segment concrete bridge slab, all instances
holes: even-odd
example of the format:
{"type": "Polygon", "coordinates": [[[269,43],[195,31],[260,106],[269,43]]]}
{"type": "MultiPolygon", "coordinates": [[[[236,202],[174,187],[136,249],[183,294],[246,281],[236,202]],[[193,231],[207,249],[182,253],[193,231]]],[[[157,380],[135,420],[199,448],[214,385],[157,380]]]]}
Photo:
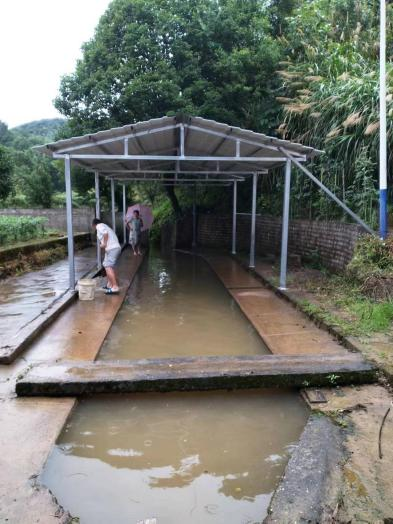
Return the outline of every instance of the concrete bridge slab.
{"type": "Polygon", "coordinates": [[[100,393],[123,393],[156,391],[167,392],[171,391],[284,387],[325,386],[371,382],[376,379],[375,368],[357,354],[325,355],[313,356],[307,355],[287,356],[270,355],[239,357],[199,357],[156,359],[128,361],[65,362],[49,365],[42,364],[33,367],[16,383],[16,393],[21,396],[73,396],[100,393]]]}

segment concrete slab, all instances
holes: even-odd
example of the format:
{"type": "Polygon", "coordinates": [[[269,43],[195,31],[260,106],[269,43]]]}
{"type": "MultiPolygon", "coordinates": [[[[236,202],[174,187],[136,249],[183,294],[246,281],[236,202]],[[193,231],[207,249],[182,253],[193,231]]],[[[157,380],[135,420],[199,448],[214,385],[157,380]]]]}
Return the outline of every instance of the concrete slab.
{"type": "Polygon", "coordinates": [[[245,288],[262,288],[262,283],[246,271],[230,257],[225,255],[214,255],[203,255],[220,279],[228,289],[245,288]]]}
{"type": "Polygon", "coordinates": [[[0,492],[0,522],[19,523],[61,524],[68,521],[68,516],[58,505],[48,490],[35,484],[35,477],[40,471],[58,434],[74,404],[74,399],[14,399],[1,402],[0,414],[0,437],[1,459],[0,492]]]}
{"type": "Polygon", "coordinates": [[[133,257],[129,250],[123,253],[118,266],[120,293],[111,297],[106,296],[103,290],[98,288],[95,301],[78,301],[61,315],[25,353],[24,357],[28,363],[53,361],[61,359],[74,360],[91,360],[95,359],[108,332],[123,302],[130,283],[142,262],[143,257],[133,257]]]}
{"type": "Polygon", "coordinates": [[[187,358],[149,359],[134,361],[97,361],[92,363],[78,362],[63,362],[51,365],[40,365],[32,367],[16,384],[16,394],[23,396],[49,395],[54,396],[69,396],[102,393],[121,393],[155,391],[168,391],[251,388],[262,387],[300,387],[305,385],[320,386],[325,385],[371,382],[376,379],[375,370],[357,354],[349,354],[342,356],[323,355],[319,356],[286,356],[268,355],[241,357],[191,357],[187,358]]]}
{"type": "Polygon", "coordinates": [[[306,332],[299,334],[274,335],[268,336],[264,334],[262,336],[269,348],[274,354],[291,355],[303,354],[316,355],[339,355],[346,354],[349,352],[324,333],[307,332],[305,329],[306,332]]]}

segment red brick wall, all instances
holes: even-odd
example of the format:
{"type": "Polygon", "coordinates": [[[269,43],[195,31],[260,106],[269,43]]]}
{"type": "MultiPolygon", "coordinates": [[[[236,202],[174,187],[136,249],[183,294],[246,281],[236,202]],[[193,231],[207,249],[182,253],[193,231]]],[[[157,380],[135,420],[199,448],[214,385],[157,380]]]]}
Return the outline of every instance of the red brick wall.
{"type": "MultiPolygon", "coordinates": [[[[360,226],[338,222],[334,222],[299,220],[291,220],[289,227],[289,253],[299,255],[304,258],[308,258],[318,256],[322,264],[331,269],[339,271],[345,268],[352,256],[355,242],[362,232],[360,226]]],[[[232,230],[232,218],[228,216],[216,216],[209,214],[198,215],[198,243],[203,246],[210,247],[221,247],[229,250],[231,246],[232,230]]],[[[281,241],[281,218],[266,216],[257,216],[256,225],[256,254],[279,254],[281,241]]],[[[250,241],[250,215],[239,215],[237,221],[237,250],[248,250],[250,241]]]]}

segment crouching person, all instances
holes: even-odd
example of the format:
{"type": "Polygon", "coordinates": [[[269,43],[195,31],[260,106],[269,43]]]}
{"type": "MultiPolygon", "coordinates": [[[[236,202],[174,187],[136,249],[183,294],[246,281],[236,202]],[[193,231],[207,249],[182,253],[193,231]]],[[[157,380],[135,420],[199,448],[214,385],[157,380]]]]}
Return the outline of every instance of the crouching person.
{"type": "Polygon", "coordinates": [[[93,219],[92,226],[97,233],[97,237],[100,243],[101,248],[105,250],[105,255],[103,263],[103,267],[105,268],[107,277],[107,285],[104,287],[106,295],[119,294],[119,289],[115,271],[115,266],[121,254],[121,247],[116,234],[110,227],[102,222],[98,219],[93,219]]]}

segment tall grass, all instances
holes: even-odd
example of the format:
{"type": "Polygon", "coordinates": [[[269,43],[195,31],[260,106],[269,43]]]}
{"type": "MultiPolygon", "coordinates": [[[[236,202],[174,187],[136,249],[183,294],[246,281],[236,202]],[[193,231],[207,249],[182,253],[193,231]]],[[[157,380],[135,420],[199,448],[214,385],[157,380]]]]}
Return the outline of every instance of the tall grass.
{"type": "MultiPolygon", "coordinates": [[[[314,163],[313,170],[317,176],[371,225],[375,225],[377,220],[377,198],[379,131],[378,31],[377,3],[367,0],[306,0],[295,12],[289,22],[289,30],[282,42],[288,57],[282,62],[278,74],[282,80],[282,88],[277,99],[283,106],[283,120],[277,131],[282,137],[294,139],[313,146],[326,152],[314,163]]],[[[332,207],[320,192],[310,188],[309,183],[301,181],[294,184],[294,205],[299,214],[308,213],[314,217],[333,218],[341,215],[341,211],[332,207]],[[308,204],[311,196],[311,209],[308,204]]],[[[393,141],[393,66],[388,63],[387,86],[389,178],[392,181],[393,141]]],[[[392,8],[388,9],[388,25],[392,25],[392,8]]]]}

